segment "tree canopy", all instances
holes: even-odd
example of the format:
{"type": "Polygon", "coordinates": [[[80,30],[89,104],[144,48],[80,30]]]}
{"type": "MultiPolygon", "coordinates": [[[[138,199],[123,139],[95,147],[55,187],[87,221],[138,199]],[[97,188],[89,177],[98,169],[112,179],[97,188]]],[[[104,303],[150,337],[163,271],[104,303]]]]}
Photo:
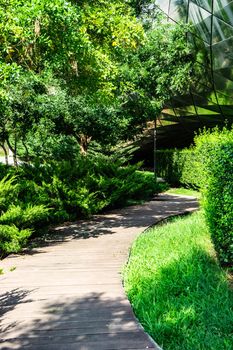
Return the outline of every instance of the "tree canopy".
{"type": "Polygon", "coordinates": [[[44,0],[2,0],[0,6],[0,132],[1,145],[7,144],[16,156],[19,149],[24,149],[28,157],[32,150],[43,148],[48,137],[56,143],[56,140],[69,140],[68,144],[77,142],[84,153],[91,139],[104,144],[114,144],[119,140],[125,140],[133,137],[140,131],[147,121],[153,119],[161,110],[165,101],[170,99],[173,94],[180,93],[188,90],[193,80],[195,55],[186,39],[188,27],[164,23],[159,16],[145,26],[146,20],[137,16],[141,9],[142,1],[127,1],[87,0],[77,1],[55,0],[48,2],[44,0]]]}

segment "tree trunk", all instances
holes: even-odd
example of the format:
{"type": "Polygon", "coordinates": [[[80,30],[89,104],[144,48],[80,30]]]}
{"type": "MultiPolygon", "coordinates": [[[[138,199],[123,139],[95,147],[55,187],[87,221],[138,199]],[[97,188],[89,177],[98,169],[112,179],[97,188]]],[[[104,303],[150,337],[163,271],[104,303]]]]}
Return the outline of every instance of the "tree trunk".
{"type": "Polygon", "coordinates": [[[26,153],[26,160],[28,163],[29,159],[29,151],[27,146],[25,142],[23,140],[22,143],[25,149],[26,153]]]}
{"type": "Polygon", "coordinates": [[[87,153],[88,146],[91,140],[91,137],[89,137],[86,135],[80,135],[79,138],[80,152],[82,155],[86,155],[87,153]]]}
{"type": "Polygon", "coordinates": [[[5,164],[8,165],[9,165],[8,158],[7,150],[4,144],[2,144],[1,143],[0,148],[1,146],[4,152],[5,158],[5,164]]]}
{"type": "Polygon", "coordinates": [[[15,139],[14,146],[15,147],[12,147],[9,141],[9,139],[6,140],[9,150],[10,149],[13,154],[13,158],[14,166],[17,167],[18,167],[17,154],[17,143],[15,139]]]}

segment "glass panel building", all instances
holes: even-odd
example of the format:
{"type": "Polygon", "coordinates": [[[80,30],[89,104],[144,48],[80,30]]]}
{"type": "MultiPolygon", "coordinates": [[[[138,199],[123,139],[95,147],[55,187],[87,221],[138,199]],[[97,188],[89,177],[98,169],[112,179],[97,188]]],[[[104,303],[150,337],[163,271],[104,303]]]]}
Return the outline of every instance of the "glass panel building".
{"type": "MultiPolygon", "coordinates": [[[[168,21],[192,23],[195,29],[195,35],[190,35],[189,39],[200,52],[197,56],[198,64],[203,65],[206,76],[198,87],[193,88],[189,96],[177,96],[163,112],[159,125],[164,126],[158,131],[160,140],[170,133],[174,133],[174,138],[177,134],[177,131],[185,128],[187,132],[186,136],[191,135],[193,131],[203,126],[211,126],[224,124],[226,120],[230,123],[233,123],[233,1],[229,0],[156,0],[155,4],[166,14],[168,21]],[[204,51],[204,56],[200,53],[204,51]]],[[[162,147],[167,145],[160,144],[162,147]]],[[[173,144],[179,147],[179,144],[173,144]]]]}

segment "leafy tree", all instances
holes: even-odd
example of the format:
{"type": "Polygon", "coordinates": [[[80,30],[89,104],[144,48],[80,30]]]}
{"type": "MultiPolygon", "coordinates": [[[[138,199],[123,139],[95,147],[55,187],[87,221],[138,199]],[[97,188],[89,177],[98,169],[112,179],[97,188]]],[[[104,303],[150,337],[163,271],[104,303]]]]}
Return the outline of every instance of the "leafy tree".
{"type": "MultiPolygon", "coordinates": [[[[153,120],[159,113],[165,104],[174,94],[188,92],[196,73],[194,67],[195,56],[187,42],[186,37],[189,27],[162,23],[159,15],[155,22],[146,20],[148,14],[142,15],[142,21],[136,18],[135,13],[132,9],[132,2],[119,0],[112,2],[105,0],[92,1],[88,0],[76,1],[55,0],[49,3],[44,0],[27,1],[11,0],[1,2],[0,7],[1,28],[0,35],[0,52],[1,56],[0,71],[2,78],[0,98],[1,102],[0,132],[1,144],[7,143],[13,151],[15,159],[19,148],[25,147],[26,153],[38,154],[39,150],[51,147],[57,150],[56,139],[70,145],[76,140],[82,152],[86,152],[89,143],[92,139],[103,144],[114,144],[119,140],[126,140],[133,137],[142,130],[148,120],[153,120]],[[142,23],[146,24],[144,31],[142,23]],[[33,134],[35,143],[33,147],[33,134]]],[[[143,5],[140,1],[135,3],[135,7],[143,5]]]]}
{"type": "Polygon", "coordinates": [[[111,78],[116,68],[114,58],[124,54],[124,50],[135,48],[143,37],[143,30],[141,25],[133,15],[127,5],[122,1],[116,1],[112,3],[106,0],[92,1],[77,1],[54,0],[50,2],[43,0],[28,1],[15,0],[3,1],[0,5],[0,16],[1,22],[0,33],[0,53],[3,61],[9,63],[14,62],[28,70],[32,70],[38,73],[47,68],[51,68],[57,76],[61,77],[68,82],[68,86],[82,92],[84,88],[90,91],[98,89],[112,91],[111,78]]]}
{"type": "MultiPolygon", "coordinates": [[[[0,37],[0,52],[2,64],[9,68],[12,80],[8,79],[6,84],[2,84],[2,89],[8,91],[2,99],[7,107],[2,115],[2,130],[7,129],[7,140],[15,156],[17,152],[16,145],[18,140],[25,141],[26,135],[30,128],[35,129],[38,123],[38,116],[45,120],[41,124],[48,125],[53,124],[55,133],[71,134],[78,138],[80,144],[86,143],[82,141],[89,138],[86,131],[88,126],[91,134],[103,134],[104,129],[109,133],[110,126],[117,122],[113,117],[110,123],[106,123],[105,117],[116,115],[113,111],[117,103],[113,102],[112,107],[107,106],[114,101],[116,86],[115,82],[119,73],[119,65],[123,62],[125,53],[134,50],[144,38],[144,32],[142,26],[132,13],[130,7],[122,1],[111,3],[105,0],[76,2],[76,1],[55,0],[51,2],[35,0],[32,4],[31,1],[10,0],[1,2],[0,7],[1,30],[0,37]],[[37,76],[39,80],[49,70],[57,81],[47,84],[46,91],[41,97],[37,98],[35,89],[28,83],[29,75],[37,76]],[[15,72],[20,71],[20,78],[15,82],[15,72]],[[77,109],[68,115],[67,115],[72,107],[77,109]],[[9,139],[13,140],[14,145],[10,144],[9,139]],[[97,131],[92,131],[95,124],[97,131]],[[7,118],[7,128],[4,123],[7,118]],[[103,120],[102,127],[98,128],[103,120]],[[44,122],[47,117],[48,122],[44,122]],[[103,129],[103,125],[108,127],[103,129]]],[[[7,75],[6,68],[3,73],[7,75]]]]}
{"type": "Polygon", "coordinates": [[[135,11],[137,15],[140,15],[143,11],[144,7],[145,9],[148,4],[149,4],[153,5],[153,1],[151,0],[126,0],[126,1],[135,11]]]}
{"type": "Polygon", "coordinates": [[[0,127],[1,143],[3,150],[5,147],[5,142],[9,149],[13,152],[14,162],[17,166],[17,150],[19,139],[23,144],[27,150],[26,141],[27,133],[35,122],[35,118],[34,111],[36,107],[36,95],[41,91],[42,86],[35,75],[30,73],[24,74],[18,66],[12,65],[0,64],[0,71],[3,79],[1,80],[0,89],[0,104],[1,108],[0,121],[0,127]]]}
{"type": "Polygon", "coordinates": [[[121,68],[121,79],[120,77],[122,106],[121,113],[128,116],[128,126],[127,135],[133,136],[142,129],[147,121],[154,120],[161,112],[168,102],[174,98],[174,96],[188,94],[193,86],[197,87],[205,75],[204,70],[196,61],[196,53],[191,45],[187,41],[187,34],[193,29],[186,25],[176,25],[164,22],[160,15],[156,22],[151,24],[149,29],[146,32],[147,35],[145,43],[137,48],[137,54],[129,54],[125,63],[121,68]]]}

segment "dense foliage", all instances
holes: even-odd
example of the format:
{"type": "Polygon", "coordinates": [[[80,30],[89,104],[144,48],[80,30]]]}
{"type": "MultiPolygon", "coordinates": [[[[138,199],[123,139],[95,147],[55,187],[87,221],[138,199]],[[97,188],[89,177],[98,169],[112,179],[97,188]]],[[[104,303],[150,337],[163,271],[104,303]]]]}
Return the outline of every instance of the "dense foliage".
{"type": "Polygon", "coordinates": [[[164,178],[170,184],[174,186],[182,185],[196,189],[199,189],[203,180],[202,164],[201,164],[199,155],[193,148],[189,149],[185,149],[181,150],[175,149],[160,150],[156,151],[156,167],[158,176],[164,178]]]}
{"type": "Polygon", "coordinates": [[[13,152],[15,166],[20,165],[18,169],[2,168],[0,188],[1,202],[0,232],[1,236],[1,251],[17,251],[34,229],[46,223],[83,217],[108,208],[124,205],[130,201],[146,198],[158,189],[151,174],[138,172],[138,166],[123,166],[119,161],[87,153],[90,143],[108,150],[120,141],[127,141],[134,138],[143,128],[148,120],[153,120],[173,94],[187,92],[191,84],[195,84],[198,76],[195,71],[195,54],[186,39],[190,27],[185,25],[178,26],[164,22],[155,10],[152,22],[149,12],[143,10],[143,1],[73,0],[54,0],[49,2],[45,0],[3,0],[0,4],[0,145],[8,158],[6,147],[13,152]]]}
{"type": "Polygon", "coordinates": [[[204,207],[206,214],[207,221],[209,225],[213,240],[221,262],[228,264],[233,264],[233,180],[233,130],[228,130],[225,128],[221,131],[217,129],[211,131],[206,131],[195,138],[195,146],[189,150],[166,150],[157,152],[158,170],[158,174],[164,177],[170,184],[181,184],[195,188],[200,188],[204,196],[204,207]]]}
{"type": "Polygon", "coordinates": [[[213,133],[207,132],[197,138],[196,139],[196,151],[200,158],[200,160],[203,165],[204,178],[201,184],[204,194],[204,208],[212,237],[221,262],[227,264],[233,265],[233,180],[233,129],[228,131],[226,128],[221,133],[216,129],[213,133]]]}
{"type": "MultiPolygon", "coordinates": [[[[93,120],[97,104],[102,128],[113,120],[106,121],[106,109],[108,105],[114,105],[114,91],[116,87],[115,80],[118,74],[119,64],[128,51],[133,51],[144,38],[144,32],[142,26],[131,13],[130,8],[121,1],[112,3],[102,0],[94,2],[84,1],[77,3],[72,1],[56,0],[49,3],[45,1],[28,1],[12,0],[0,3],[1,34],[0,39],[0,51],[1,99],[2,111],[1,115],[2,143],[7,142],[13,153],[17,155],[17,144],[22,142],[26,145],[25,134],[38,124],[44,127],[39,129],[39,133],[43,135],[42,129],[46,133],[65,134],[72,134],[85,148],[86,138],[92,136],[91,131],[86,136],[86,130],[93,120]],[[30,84],[31,80],[40,80],[40,88],[35,90],[35,84],[30,84]],[[85,125],[89,116],[90,122],[85,125]],[[100,110],[104,110],[103,117],[100,110]]],[[[111,115],[114,120],[115,112],[111,115]]]]}
{"type": "Polygon", "coordinates": [[[140,164],[133,166],[122,166],[122,161],[113,157],[100,156],[80,157],[72,161],[41,163],[30,165],[26,164],[16,168],[1,166],[5,176],[0,180],[0,255],[14,251],[19,251],[25,244],[27,239],[33,232],[39,234],[39,229],[48,224],[68,220],[73,220],[87,217],[104,209],[125,206],[149,198],[162,188],[155,181],[153,173],[147,173],[138,171],[140,164]]]}
{"type": "Polygon", "coordinates": [[[6,143],[13,153],[16,162],[17,155],[29,159],[48,154],[56,157],[57,152],[64,159],[63,147],[72,154],[80,149],[85,153],[91,140],[95,140],[105,146],[115,144],[120,140],[126,140],[134,137],[144,127],[147,120],[153,120],[160,111],[165,101],[175,93],[182,93],[188,91],[191,84],[195,84],[200,75],[195,60],[195,54],[186,41],[187,32],[191,28],[186,26],[177,26],[163,22],[157,13],[152,22],[147,22],[148,13],[137,19],[136,14],[145,2],[119,0],[112,2],[106,0],[90,1],[76,1],[54,0],[50,2],[37,0],[31,1],[12,0],[1,2],[0,7],[0,111],[0,145],[4,148],[6,143]]]}

